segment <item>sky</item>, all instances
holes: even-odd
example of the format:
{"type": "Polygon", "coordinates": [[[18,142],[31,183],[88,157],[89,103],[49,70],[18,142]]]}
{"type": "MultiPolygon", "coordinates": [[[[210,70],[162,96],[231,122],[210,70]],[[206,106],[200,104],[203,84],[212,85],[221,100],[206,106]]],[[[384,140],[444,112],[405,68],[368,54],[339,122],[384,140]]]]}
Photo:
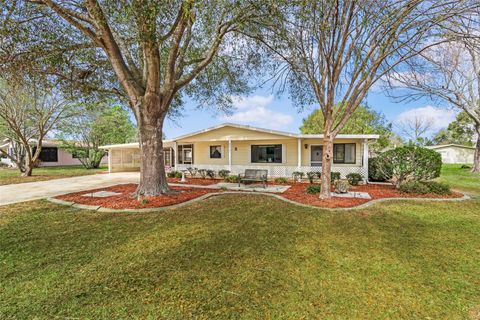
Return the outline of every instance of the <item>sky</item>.
{"type": "MultiPolygon", "coordinates": [[[[316,106],[303,110],[298,110],[286,94],[277,97],[271,88],[260,88],[247,95],[233,97],[233,108],[230,115],[216,111],[214,106],[208,109],[198,109],[196,102],[190,100],[186,102],[182,117],[174,121],[166,120],[164,131],[167,139],[181,135],[221,124],[227,122],[254,126],[262,128],[279,130],[298,134],[303,119],[314,110],[316,106]]],[[[367,98],[368,105],[373,109],[382,112],[388,120],[393,123],[395,132],[400,133],[399,125],[403,122],[416,117],[432,123],[432,129],[426,134],[430,136],[439,130],[446,127],[455,117],[458,111],[438,106],[432,101],[425,99],[412,102],[401,102],[395,101],[382,90],[377,87],[372,89],[367,98]]]]}

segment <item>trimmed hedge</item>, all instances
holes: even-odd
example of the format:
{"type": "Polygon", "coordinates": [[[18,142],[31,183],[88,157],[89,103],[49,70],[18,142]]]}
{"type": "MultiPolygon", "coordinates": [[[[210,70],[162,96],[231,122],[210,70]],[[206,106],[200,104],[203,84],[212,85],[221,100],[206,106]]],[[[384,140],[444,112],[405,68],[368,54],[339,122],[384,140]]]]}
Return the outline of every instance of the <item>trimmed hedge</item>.
{"type": "Polygon", "coordinates": [[[320,185],[308,185],[305,189],[305,191],[309,194],[313,194],[320,193],[321,187],[320,185]]]}
{"type": "Polygon", "coordinates": [[[225,183],[226,182],[233,183],[237,183],[239,182],[239,178],[238,175],[231,175],[224,178],[225,183]]]}
{"type": "Polygon", "coordinates": [[[384,182],[388,181],[392,178],[393,174],[393,170],[391,166],[387,165],[389,164],[385,162],[383,170],[380,170],[380,163],[381,159],[378,158],[380,157],[372,157],[374,158],[369,158],[368,163],[368,175],[369,181],[378,182],[384,182]]]}
{"type": "Polygon", "coordinates": [[[361,174],[357,173],[350,173],[346,175],[346,177],[351,186],[356,186],[361,182],[363,181],[363,178],[361,174]]]}
{"type": "Polygon", "coordinates": [[[167,173],[167,177],[172,178],[182,178],[182,172],[178,171],[171,171],[167,173]]]}
{"type": "Polygon", "coordinates": [[[404,183],[400,185],[399,189],[401,192],[413,194],[426,194],[431,193],[435,194],[444,195],[450,194],[450,189],[449,185],[433,181],[410,181],[404,183]]]}

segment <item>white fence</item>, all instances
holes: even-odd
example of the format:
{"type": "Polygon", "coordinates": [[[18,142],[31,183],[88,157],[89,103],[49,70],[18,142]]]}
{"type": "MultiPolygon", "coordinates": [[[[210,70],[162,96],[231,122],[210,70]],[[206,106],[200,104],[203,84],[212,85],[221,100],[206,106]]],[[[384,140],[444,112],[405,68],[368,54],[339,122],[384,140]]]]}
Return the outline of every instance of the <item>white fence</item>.
{"type": "MultiPolygon", "coordinates": [[[[185,170],[190,167],[193,167],[199,169],[208,169],[213,170],[217,172],[220,170],[230,170],[231,174],[236,174],[243,173],[247,169],[259,169],[268,170],[268,175],[271,177],[292,177],[293,172],[298,171],[304,172],[304,173],[312,171],[315,172],[321,172],[321,167],[317,166],[313,167],[309,166],[303,166],[299,167],[295,166],[285,166],[277,165],[279,166],[271,165],[264,166],[258,165],[232,165],[231,167],[227,165],[185,165],[177,164],[177,170],[185,170]]],[[[332,166],[332,172],[340,172],[342,178],[345,178],[346,175],[350,173],[358,173],[365,177],[366,173],[364,167],[338,167],[332,166]]]]}

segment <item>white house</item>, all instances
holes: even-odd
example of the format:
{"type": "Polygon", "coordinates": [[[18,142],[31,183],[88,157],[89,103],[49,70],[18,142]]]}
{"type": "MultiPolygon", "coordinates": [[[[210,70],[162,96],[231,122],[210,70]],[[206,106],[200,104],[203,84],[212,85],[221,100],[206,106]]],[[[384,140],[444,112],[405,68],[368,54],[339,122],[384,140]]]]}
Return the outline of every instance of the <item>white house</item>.
{"type": "Polygon", "coordinates": [[[448,144],[446,145],[428,146],[427,148],[434,150],[441,154],[443,163],[451,163],[468,164],[472,164],[474,160],[475,147],[473,147],[455,144],[448,144]]]}

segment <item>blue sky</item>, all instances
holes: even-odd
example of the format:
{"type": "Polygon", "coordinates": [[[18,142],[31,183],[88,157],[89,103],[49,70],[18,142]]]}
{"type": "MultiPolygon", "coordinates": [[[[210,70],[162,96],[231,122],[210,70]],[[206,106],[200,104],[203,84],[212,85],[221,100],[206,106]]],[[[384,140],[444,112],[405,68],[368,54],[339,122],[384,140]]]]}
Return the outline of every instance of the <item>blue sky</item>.
{"type": "MultiPolygon", "coordinates": [[[[293,105],[286,94],[279,97],[274,95],[271,88],[262,88],[244,96],[234,97],[234,105],[231,115],[216,112],[214,107],[206,110],[196,108],[197,104],[193,101],[188,101],[185,106],[183,117],[174,121],[166,120],[164,131],[167,138],[171,138],[194,131],[217,125],[226,122],[242,124],[297,133],[304,117],[308,115],[315,107],[301,111],[293,105]]],[[[373,89],[368,95],[368,103],[370,107],[383,113],[394,125],[395,130],[399,131],[398,127],[402,122],[415,117],[421,118],[432,123],[432,129],[428,134],[430,135],[442,128],[447,126],[455,117],[456,111],[436,106],[433,102],[426,99],[409,103],[403,102],[396,102],[379,89],[373,89]]]]}

